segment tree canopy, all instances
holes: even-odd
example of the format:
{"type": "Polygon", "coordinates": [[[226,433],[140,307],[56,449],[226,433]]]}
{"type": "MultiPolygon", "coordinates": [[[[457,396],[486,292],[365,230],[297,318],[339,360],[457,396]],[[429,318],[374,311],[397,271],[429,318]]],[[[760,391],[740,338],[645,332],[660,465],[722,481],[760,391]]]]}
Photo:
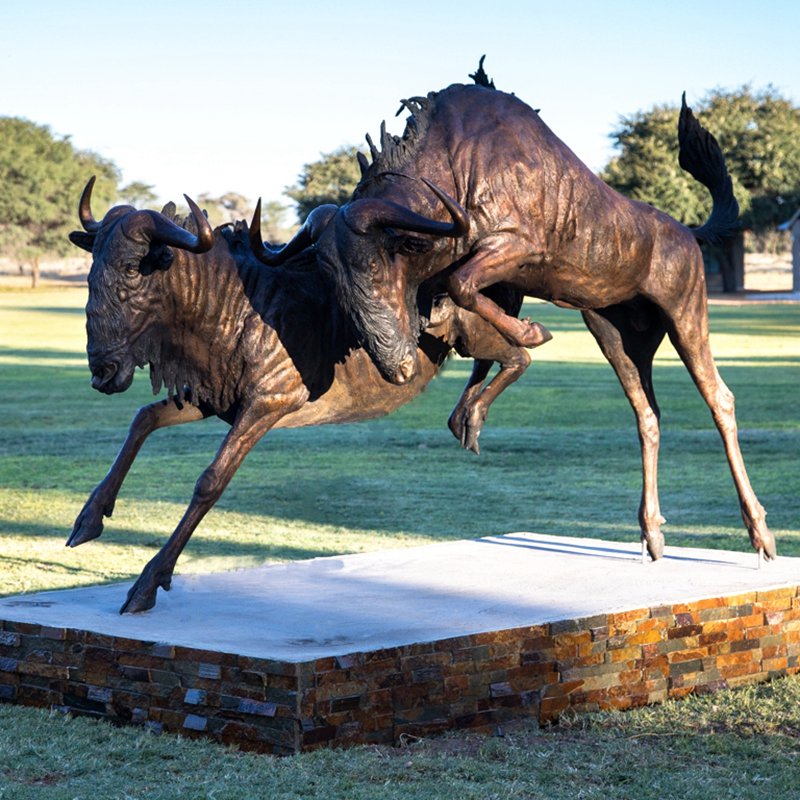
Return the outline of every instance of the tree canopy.
{"type": "Polygon", "coordinates": [[[288,188],[285,194],[295,201],[297,214],[300,222],[304,222],[309,213],[319,205],[330,203],[341,205],[349,200],[362,175],[357,160],[358,147],[352,146],[343,146],[334,151],[321,155],[319,160],[305,165],[296,185],[288,188]]]}
{"type": "MultiPolygon", "coordinates": [[[[697,117],[716,137],[724,153],[742,211],[744,226],[757,232],[772,228],[790,215],[800,202],[800,109],[771,87],[756,92],[748,85],[732,91],[714,90],[693,107],[697,117]]],[[[705,188],[680,169],[677,159],[677,127],[679,106],[660,106],[623,118],[612,136],[620,151],[603,170],[601,177],[619,191],[635,199],[653,204],[686,224],[696,225],[704,221],[710,210],[710,199],[705,188]]]]}
{"type": "Polygon", "coordinates": [[[215,196],[209,193],[203,193],[198,196],[196,201],[207,214],[209,220],[213,226],[217,226],[241,220],[249,220],[253,213],[253,206],[247,198],[233,191],[229,191],[220,196],[215,196]]]}
{"type": "Polygon", "coordinates": [[[98,207],[110,204],[116,199],[120,173],[113,163],[89,151],[77,150],[67,137],[57,136],[47,127],[16,117],[0,117],[0,253],[30,265],[35,283],[38,275],[39,259],[46,254],[61,255],[72,254],[74,249],[66,236],[76,227],[78,199],[88,179],[93,175],[97,176],[94,192],[98,207]]]}
{"type": "Polygon", "coordinates": [[[133,206],[138,209],[154,208],[157,200],[157,195],[154,190],[154,186],[140,181],[134,181],[122,187],[119,191],[119,201],[133,206]]]}

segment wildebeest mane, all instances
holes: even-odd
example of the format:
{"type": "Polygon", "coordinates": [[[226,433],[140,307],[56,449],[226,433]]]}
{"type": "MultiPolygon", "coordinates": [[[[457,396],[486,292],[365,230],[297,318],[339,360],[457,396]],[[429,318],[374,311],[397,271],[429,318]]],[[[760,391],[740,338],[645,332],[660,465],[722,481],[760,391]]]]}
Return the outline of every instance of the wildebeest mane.
{"type": "Polygon", "coordinates": [[[381,123],[379,144],[381,148],[377,147],[368,133],[366,137],[372,160],[371,164],[362,153],[359,157],[362,173],[356,192],[366,184],[386,174],[401,172],[404,166],[414,157],[419,143],[424,137],[434,110],[436,93],[432,92],[425,97],[412,97],[402,100],[398,115],[405,109],[410,112],[403,134],[400,138],[387,132],[385,121],[381,123]]]}
{"type": "MultiPolygon", "coordinates": [[[[172,283],[174,290],[186,299],[191,292],[205,298],[208,292],[215,293],[227,309],[226,316],[229,334],[239,328],[246,314],[255,312],[275,331],[298,369],[313,399],[325,392],[333,380],[333,365],[342,361],[357,342],[349,320],[336,303],[333,289],[319,268],[313,248],[308,248],[290,259],[281,267],[267,268],[252,255],[246,221],[235,221],[214,228],[214,239],[224,242],[232,257],[233,271],[221,269],[220,263],[210,258],[202,269],[198,269],[192,256],[188,256],[186,278],[177,278],[172,283]],[[219,271],[212,275],[207,271],[211,264],[219,271]]],[[[180,329],[176,329],[177,339],[145,333],[132,347],[139,363],[149,363],[151,385],[155,395],[164,387],[171,398],[219,407],[233,401],[225,388],[235,385],[233,380],[221,380],[210,375],[207,368],[184,356],[180,329]]],[[[173,268],[175,255],[170,247],[154,243],[142,264],[143,271],[173,268]]],[[[197,226],[192,216],[181,215],[174,203],[168,203],[161,212],[166,218],[195,234],[197,226]]],[[[226,344],[221,340],[209,344],[211,354],[223,353],[217,367],[221,374],[233,366],[232,358],[224,355],[226,344]]]]}
{"type": "MultiPolygon", "coordinates": [[[[355,192],[371,181],[378,179],[384,175],[402,173],[403,168],[414,158],[419,145],[423,140],[431,121],[435,115],[437,98],[448,89],[430,93],[425,97],[417,96],[402,99],[396,117],[406,110],[410,113],[402,137],[387,133],[385,121],[381,123],[379,145],[377,147],[368,133],[366,137],[373,163],[368,162],[366,156],[359,154],[362,177],[355,192]]],[[[489,78],[483,67],[485,55],[480,58],[478,70],[468,76],[473,79],[475,85],[490,89],[496,89],[494,81],[489,78]]]]}
{"type": "Polygon", "coordinates": [[[313,401],[328,389],[333,379],[333,365],[344,361],[347,355],[357,344],[355,333],[349,318],[337,302],[334,288],[329,278],[320,268],[314,249],[310,247],[291,257],[279,267],[266,267],[252,256],[248,222],[239,221],[218,229],[234,256],[244,292],[252,308],[274,328],[301,375],[313,401]]]}
{"type": "Polygon", "coordinates": [[[492,89],[496,89],[494,81],[489,78],[483,67],[483,64],[486,56],[482,55],[479,61],[479,66],[475,73],[472,73],[468,76],[473,79],[474,83],[483,87],[492,89]]]}

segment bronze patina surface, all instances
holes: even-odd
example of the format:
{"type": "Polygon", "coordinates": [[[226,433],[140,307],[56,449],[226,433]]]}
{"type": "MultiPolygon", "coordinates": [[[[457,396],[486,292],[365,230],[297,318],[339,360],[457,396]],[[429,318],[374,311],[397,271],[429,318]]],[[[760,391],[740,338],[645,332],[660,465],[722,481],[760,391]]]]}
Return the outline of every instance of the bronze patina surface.
{"type": "MultiPolygon", "coordinates": [[[[642,539],[654,559],[664,552],[656,477],[660,415],[652,383],[653,354],[668,335],[706,402],[722,438],[739,499],[742,516],[754,548],[772,559],[776,548],[762,508],[750,484],[738,442],[733,395],[720,378],[709,347],[707,301],[703,262],[698,240],[714,243],[737,229],[738,208],[720,147],[683,102],[678,129],[680,165],[710,190],[714,205],[709,219],[698,228],[687,227],[652,206],[621,196],[593,174],[522,100],[493,88],[480,68],[474,85],[459,85],[401,102],[411,113],[402,138],[382,132],[380,150],[371,143],[372,161],[361,158],[362,178],[351,201],[339,208],[329,206],[284,252],[315,242],[320,263],[335,279],[340,299],[385,379],[401,385],[417,374],[418,292],[434,275],[442,277],[453,302],[482,316],[515,345],[538,346],[550,336],[539,325],[507,314],[487,293],[488,287],[511,286],[528,295],[579,310],[616,373],[635,412],[642,449],[643,489],[639,513],[642,539]]],[[[274,264],[281,261],[284,250],[271,253],[274,264]]]]}
{"type": "MultiPolygon", "coordinates": [[[[367,352],[358,346],[353,330],[320,272],[312,251],[298,252],[293,262],[281,268],[266,268],[253,256],[251,240],[260,248],[258,225],[250,237],[247,224],[212,230],[205,216],[188,197],[192,217],[179,221],[171,203],[161,213],[124,206],[114,207],[98,222],[89,208],[93,178],[82,195],[79,211],[84,230],[71,233],[73,243],[92,252],[87,313],[88,354],[93,388],[108,394],[123,392],[131,385],[136,367],[148,365],[155,394],[165,386],[169,397],[140,408],[110,472],[93,491],[77,519],[67,543],[73,547],[102,535],[104,517],[110,516],[123,481],[145,439],[156,429],[218,416],[232,426],[215,457],[198,479],[189,507],[172,535],[132,587],[121,612],[141,612],[155,605],[157,588],[169,589],[176,561],[198,524],[220,496],[249,451],[269,429],[355,421],[386,415],[417,396],[435,375],[453,348],[478,360],[449,425],[464,446],[477,450],[477,439],[490,402],[530,364],[527,352],[509,343],[478,315],[461,309],[444,296],[432,301],[425,331],[419,336],[416,355],[419,368],[414,378],[400,387],[384,381],[367,352]],[[484,388],[484,381],[493,362],[501,364],[498,375],[484,388]]],[[[520,308],[520,294],[505,290],[501,299],[513,314],[520,308]]]]}

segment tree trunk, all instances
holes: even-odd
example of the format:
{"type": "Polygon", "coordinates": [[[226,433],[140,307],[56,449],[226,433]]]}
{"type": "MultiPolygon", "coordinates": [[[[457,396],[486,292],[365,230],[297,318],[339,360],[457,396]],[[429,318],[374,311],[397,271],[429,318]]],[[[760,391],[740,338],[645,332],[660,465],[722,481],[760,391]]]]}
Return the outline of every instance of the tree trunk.
{"type": "Polygon", "coordinates": [[[36,289],[38,285],[40,274],[40,269],[39,260],[38,256],[34,256],[31,262],[31,288],[36,289]]]}
{"type": "Polygon", "coordinates": [[[716,250],[719,254],[720,269],[722,280],[722,290],[726,293],[736,293],[744,291],[744,232],[740,232],[726,241],[716,250]]]}

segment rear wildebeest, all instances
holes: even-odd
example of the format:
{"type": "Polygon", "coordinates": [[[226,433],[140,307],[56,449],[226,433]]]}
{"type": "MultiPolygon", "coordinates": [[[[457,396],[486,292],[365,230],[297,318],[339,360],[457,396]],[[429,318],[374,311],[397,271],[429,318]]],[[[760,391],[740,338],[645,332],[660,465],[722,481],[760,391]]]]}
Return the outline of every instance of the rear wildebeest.
{"type": "Polygon", "coordinates": [[[736,229],[738,209],[720,148],[683,102],[679,125],[679,164],[710,190],[714,204],[709,220],[697,229],[686,227],[659,210],[618,194],[593,174],[520,99],[484,85],[454,85],[442,91],[402,102],[412,112],[402,139],[382,132],[382,151],[371,144],[373,163],[361,158],[362,178],[351,200],[330,215],[326,225],[299,233],[302,243],[315,242],[320,264],[334,276],[340,299],[384,377],[400,385],[418,370],[415,348],[417,287],[436,273],[446,276],[449,294],[457,304],[482,316],[514,344],[531,346],[542,342],[542,327],[508,315],[483,292],[488,286],[508,284],[527,294],[579,311],[614,369],[636,414],[643,459],[643,488],[639,514],[642,539],[654,559],[664,552],[656,474],[660,418],[651,380],[653,356],[667,333],[710,409],[723,441],[752,546],[773,559],[776,547],[746,473],[738,442],[733,396],[719,376],[709,348],[707,306],[703,262],[697,239],[713,242],[736,229]]]}
{"type": "MultiPolygon", "coordinates": [[[[453,347],[477,359],[471,378],[449,424],[465,446],[474,446],[488,407],[499,392],[522,374],[530,361],[525,351],[510,344],[479,317],[441,298],[419,340],[418,357],[420,368],[414,380],[401,387],[384,382],[367,353],[358,347],[352,329],[315,263],[313,253],[300,254],[300,265],[267,269],[254,257],[245,227],[214,231],[196,205],[189,200],[192,216],[182,227],[175,221],[174,206],[160,213],[123,206],[112,208],[99,223],[93,218],[90,206],[92,178],[80,199],[79,216],[86,232],[76,231],[69,238],[93,254],[87,308],[88,355],[94,389],[110,394],[128,389],[136,368],[148,364],[155,394],[165,385],[169,398],[140,408],[112,468],[82,508],[67,544],[73,547],[102,535],[103,516],[110,516],[123,481],[146,437],[156,429],[217,415],[232,426],[215,457],[197,482],[189,508],[173,533],[130,590],[121,612],[142,612],[155,604],[158,586],[168,590],[177,559],[200,521],[215,503],[252,447],[270,428],[356,421],[384,415],[413,399],[436,374],[453,347]],[[500,362],[500,372],[484,389],[483,382],[493,361],[500,362]]],[[[503,300],[513,314],[520,310],[521,294],[506,290],[503,300]]],[[[257,250],[262,246],[258,216],[251,232],[257,250]]]]}

